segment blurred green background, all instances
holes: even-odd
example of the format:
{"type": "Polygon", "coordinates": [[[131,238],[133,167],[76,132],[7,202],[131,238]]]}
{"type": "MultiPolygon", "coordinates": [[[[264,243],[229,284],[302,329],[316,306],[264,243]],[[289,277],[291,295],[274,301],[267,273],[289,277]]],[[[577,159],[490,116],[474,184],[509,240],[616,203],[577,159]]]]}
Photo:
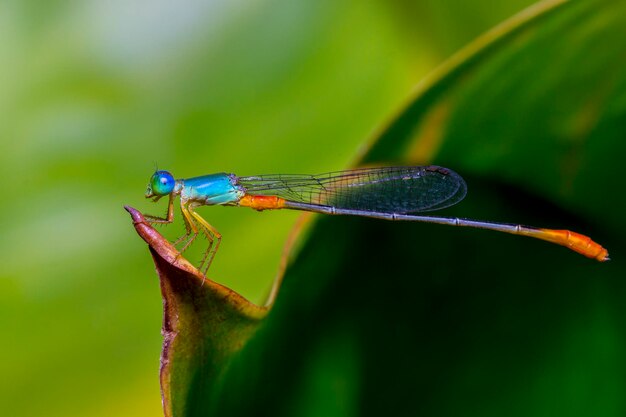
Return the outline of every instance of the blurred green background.
{"type": "MultiPolygon", "coordinates": [[[[155,163],[181,177],[224,171],[245,175],[272,173],[316,173],[345,168],[355,159],[360,146],[409,97],[412,87],[446,58],[486,30],[532,3],[528,1],[327,1],[109,1],[6,1],[0,2],[0,156],[5,199],[1,207],[0,323],[4,331],[0,352],[0,401],[5,416],[161,415],[158,373],[162,308],[157,278],[145,244],[136,236],[123,205],[129,204],[155,215],[165,213],[165,202],[154,205],[142,197],[155,163]]],[[[225,236],[209,275],[258,303],[265,297],[274,276],[284,239],[298,214],[219,208],[203,208],[199,212],[225,236]]],[[[183,232],[177,212],[177,223],[163,230],[171,238],[183,232]]]]}

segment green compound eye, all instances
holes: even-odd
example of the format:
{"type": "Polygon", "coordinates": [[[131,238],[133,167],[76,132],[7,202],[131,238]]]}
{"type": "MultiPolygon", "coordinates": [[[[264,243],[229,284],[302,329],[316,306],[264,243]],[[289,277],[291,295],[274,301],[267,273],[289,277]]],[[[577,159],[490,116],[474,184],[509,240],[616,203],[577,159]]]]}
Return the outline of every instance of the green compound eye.
{"type": "Polygon", "coordinates": [[[156,171],[153,175],[150,182],[153,194],[159,196],[164,196],[170,194],[174,190],[175,184],[175,180],[171,173],[167,171],[156,171]]]}

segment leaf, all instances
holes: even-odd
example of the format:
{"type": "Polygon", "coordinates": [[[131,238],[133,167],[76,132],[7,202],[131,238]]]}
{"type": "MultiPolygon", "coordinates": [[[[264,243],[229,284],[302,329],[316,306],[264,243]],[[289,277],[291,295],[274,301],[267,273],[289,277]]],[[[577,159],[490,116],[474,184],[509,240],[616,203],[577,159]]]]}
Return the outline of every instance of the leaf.
{"type": "MultiPolygon", "coordinates": [[[[202,334],[187,329],[186,338],[205,338],[186,343],[207,348],[203,353],[172,358],[172,372],[165,410],[175,416],[217,415],[221,416],[478,415],[573,415],[618,416],[626,412],[623,400],[626,342],[624,336],[625,267],[623,261],[626,204],[620,191],[624,187],[617,169],[624,154],[623,128],[626,124],[626,3],[604,0],[542,2],[501,25],[459,53],[420,86],[412,100],[370,144],[362,163],[435,163],[451,167],[467,178],[470,192],[468,200],[445,214],[573,228],[590,233],[609,248],[616,259],[608,264],[597,263],[550,244],[489,232],[355,218],[319,217],[293,263],[287,267],[282,288],[274,306],[258,327],[263,312],[248,318],[224,316],[233,323],[210,324],[202,334]],[[216,354],[209,346],[226,346],[216,354]]],[[[229,305],[216,296],[212,306],[188,296],[179,306],[195,305],[203,318],[192,323],[201,327],[229,305]]],[[[157,266],[179,276],[186,264],[165,265],[177,256],[168,250],[158,257],[152,248],[157,266]]],[[[203,291],[197,275],[191,275],[195,284],[183,286],[191,292],[203,291]]]]}
{"type": "Polygon", "coordinates": [[[161,360],[160,378],[165,416],[193,414],[195,405],[201,402],[201,398],[214,390],[226,369],[230,357],[242,347],[258,327],[260,320],[266,316],[267,308],[254,305],[233,291],[205,277],[192,265],[162,236],[146,222],[141,213],[127,205],[126,210],[130,213],[138,234],[148,243],[159,276],[164,308],[162,333],[164,338],[161,360]]]}

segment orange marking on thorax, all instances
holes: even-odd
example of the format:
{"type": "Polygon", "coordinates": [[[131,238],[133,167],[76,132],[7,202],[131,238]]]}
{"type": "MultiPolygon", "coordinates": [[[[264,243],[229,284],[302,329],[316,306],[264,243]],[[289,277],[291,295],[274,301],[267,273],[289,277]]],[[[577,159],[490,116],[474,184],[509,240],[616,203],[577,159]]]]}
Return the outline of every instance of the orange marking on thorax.
{"type": "Polygon", "coordinates": [[[244,195],[239,201],[238,203],[240,206],[249,207],[260,211],[270,209],[280,209],[285,207],[285,200],[281,198],[274,196],[258,196],[244,195]]]}

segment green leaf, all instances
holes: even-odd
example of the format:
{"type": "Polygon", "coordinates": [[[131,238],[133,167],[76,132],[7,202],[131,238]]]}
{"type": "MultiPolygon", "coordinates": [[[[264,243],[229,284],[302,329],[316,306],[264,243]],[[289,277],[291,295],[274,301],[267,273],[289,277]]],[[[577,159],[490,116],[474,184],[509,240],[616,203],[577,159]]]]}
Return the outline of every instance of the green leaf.
{"type": "Polygon", "coordinates": [[[135,225],[151,247],[165,294],[176,292],[175,303],[166,302],[166,318],[178,316],[176,343],[165,343],[162,385],[167,416],[341,416],[416,415],[513,416],[544,415],[617,416],[626,413],[623,399],[626,343],[624,332],[625,266],[623,260],[626,204],[619,167],[625,147],[626,103],[626,3],[606,0],[567,1],[542,2],[491,31],[467,47],[421,84],[407,106],[373,139],[361,162],[368,164],[392,163],[413,164],[435,163],[453,168],[468,180],[469,198],[444,214],[573,229],[590,234],[610,249],[615,260],[603,265],[548,243],[490,232],[356,218],[318,217],[293,262],[286,268],[283,285],[271,311],[254,306],[219,285],[204,279],[134,213],[135,225]]]}

